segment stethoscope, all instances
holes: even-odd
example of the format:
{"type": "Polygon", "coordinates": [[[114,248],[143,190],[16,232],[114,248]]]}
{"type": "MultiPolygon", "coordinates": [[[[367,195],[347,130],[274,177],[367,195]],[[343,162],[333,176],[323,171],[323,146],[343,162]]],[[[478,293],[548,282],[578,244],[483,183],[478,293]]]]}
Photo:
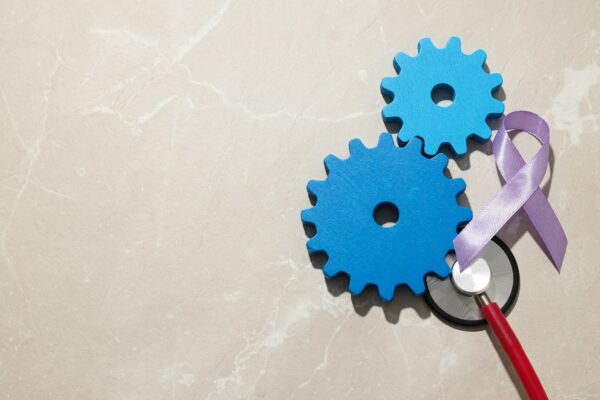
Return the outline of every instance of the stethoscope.
{"type": "Polygon", "coordinates": [[[520,281],[517,263],[509,248],[496,236],[486,246],[475,261],[462,273],[457,262],[453,264],[451,278],[443,280],[433,276],[427,276],[425,299],[437,316],[453,324],[467,326],[488,325],[512,364],[530,399],[548,399],[545,391],[533,367],[519,341],[504,315],[513,305],[517,297],[520,281]]]}

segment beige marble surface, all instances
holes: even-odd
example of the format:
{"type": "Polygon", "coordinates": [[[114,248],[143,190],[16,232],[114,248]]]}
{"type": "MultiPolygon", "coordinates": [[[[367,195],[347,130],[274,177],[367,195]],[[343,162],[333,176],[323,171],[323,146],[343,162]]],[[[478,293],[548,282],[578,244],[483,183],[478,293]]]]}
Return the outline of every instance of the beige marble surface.
{"type": "MultiPolygon", "coordinates": [[[[353,300],[340,280],[327,284],[308,259],[299,211],[309,206],[305,188],[306,180],[325,177],[321,160],[329,153],[346,156],[348,140],[358,136],[371,146],[385,128],[378,113],[384,104],[378,88],[381,77],[393,75],[392,58],[397,51],[414,52],[419,38],[430,35],[438,45],[454,34],[462,37],[464,50],[486,49],[490,71],[503,73],[507,110],[526,108],[544,115],[551,125],[554,166],[549,197],[571,240],[560,277],[533,240],[523,219],[514,220],[501,236],[508,240],[522,268],[522,290],[510,319],[553,399],[600,399],[599,171],[600,131],[600,8],[596,1],[495,2],[395,1],[103,1],[89,2],[1,0],[0,13],[0,399],[517,399],[520,395],[485,331],[465,332],[443,325],[420,301],[405,293],[383,308],[369,294],[353,300]]],[[[500,187],[492,157],[481,146],[458,165],[451,160],[450,173],[468,180],[467,198],[476,210],[500,187]]],[[[520,134],[516,142],[532,155],[537,145],[520,134]]]]}

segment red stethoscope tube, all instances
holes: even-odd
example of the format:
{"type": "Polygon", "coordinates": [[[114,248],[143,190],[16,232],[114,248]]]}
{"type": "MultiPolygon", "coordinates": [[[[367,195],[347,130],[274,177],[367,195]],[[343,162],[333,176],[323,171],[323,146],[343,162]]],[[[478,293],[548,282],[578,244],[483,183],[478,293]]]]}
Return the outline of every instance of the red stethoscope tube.
{"type": "Polygon", "coordinates": [[[515,300],[519,284],[519,274],[516,261],[509,248],[499,238],[493,238],[476,260],[463,272],[456,261],[452,268],[451,279],[444,280],[433,277],[426,279],[426,300],[439,317],[458,325],[471,326],[486,322],[507,356],[523,387],[529,398],[533,400],[547,400],[548,397],[529,359],[498,304],[503,304],[504,313],[515,300]],[[487,290],[493,297],[493,302],[487,295],[487,290]]]}
{"type": "Polygon", "coordinates": [[[481,312],[487,321],[489,325],[511,362],[522,383],[525,390],[531,400],[543,400],[548,398],[542,385],[532,365],[518,339],[499,307],[495,302],[490,302],[485,294],[481,294],[476,296],[481,312]]]}

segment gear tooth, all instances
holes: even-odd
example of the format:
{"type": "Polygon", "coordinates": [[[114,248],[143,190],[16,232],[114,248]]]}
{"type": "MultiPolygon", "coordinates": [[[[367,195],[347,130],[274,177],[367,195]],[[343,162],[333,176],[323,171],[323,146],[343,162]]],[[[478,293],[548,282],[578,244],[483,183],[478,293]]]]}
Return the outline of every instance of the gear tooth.
{"type": "Polygon", "coordinates": [[[339,272],[341,272],[338,266],[335,262],[330,259],[329,258],[323,268],[323,272],[327,278],[332,278],[336,276],[339,272]]]}
{"type": "Polygon", "coordinates": [[[424,277],[420,279],[415,279],[411,282],[407,283],[407,284],[414,295],[419,296],[423,295],[425,291],[424,277]]]}
{"type": "Polygon", "coordinates": [[[476,65],[482,67],[486,60],[487,56],[486,52],[480,49],[469,55],[469,56],[473,61],[476,65]]]}
{"type": "Polygon", "coordinates": [[[458,140],[450,144],[454,153],[457,157],[461,157],[465,155],[467,151],[467,141],[465,140],[458,140]]]}
{"type": "Polygon", "coordinates": [[[355,296],[359,296],[364,290],[365,286],[365,283],[357,278],[351,276],[349,285],[348,289],[351,294],[355,296]]]}
{"type": "Polygon", "coordinates": [[[445,154],[441,153],[435,155],[431,160],[437,164],[438,164],[439,168],[442,170],[447,167],[448,163],[448,158],[445,154]]]}
{"type": "Polygon", "coordinates": [[[360,154],[366,151],[367,149],[360,139],[354,139],[349,142],[349,150],[351,155],[360,154]]]}
{"type": "Polygon", "coordinates": [[[466,187],[466,182],[461,178],[458,178],[450,180],[450,183],[454,191],[457,196],[465,191],[466,187]]]}
{"type": "Polygon", "coordinates": [[[314,180],[310,180],[307,184],[307,191],[311,194],[318,197],[324,186],[324,181],[314,180]]]}
{"type": "Polygon", "coordinates": [[[395,108],[394,102],[391,103],[383,107],[382,112],[382,117],[385,123],[386,122],[395,122],[399,120],[401,120],[400,119],[397,112],[395,108]]]}
{"type": "Polygon", "coordinates": [[[306,246],[309,253],[309,254],[313,254],[322,252],[325,250],[320,242],[318,233],[306,242],[306,246]]]}
{"type": "Polygon", "coordinates": [[[490,128],[486,123],[482,123],[480,126],[472,136],[476,138],[479,142],[484,143],[488,141],[491,137],[492,132],[490,128]]]}
{"type": "Polygon", "coordinates": [[[301,218],[302,222],[307,223],[315,224],[316,220],[317,212],[315,207],[307,209],[301,211],[301,218]]]}
{"type": "Polygon", "coordinates": [[[493,117],[499,117],[503,113],[505,108],[504,103],[498,100],[494,99],[490,102],[489,111],[489,115],[493,117]]]}
{"type": "Polygon", "coordinates": [[[424,149],[424,153],[428,155],[434,155],[438,152],[440,145],[440,143],[430,139],[426,141],[425,140],[424,149]]]}
{"type": "Polygon", "coordinates": [[[391,134],[389,133],[382,133],[379,137],[377,148],[386,147],[390,147],[388,146],[394,147],[393,138],[391,134]]]}
{"type": "Polygon", "coordinates": [[[432,272],[440,278],[443,279],[447,277],[450,273],[451,271],[450,267],[445,263],[447,262],[441,262],[437,264],[432,268],[432,272]]]}
{"type": "Polygon", "coordinates": [[[398,134],[398,140],[403,143],[407,143],[411,140],[417,137],[406,127],[405,123],[398,134]]]}
{"type": "Polygon", "coordinates": [[[495,91],[502,85],[503,81],[502,75],[498,73],[492,73],[494,74],[489,74],[488,79],[487,77],[492,92],[495,91]]]}
{"type": "Polygon", "coordinates": [[[430,38],[424,38],[419,41],[418,46],[418,53],[421,54],[428,51],[436,50],[436,48],[430,38]]]}
{"type": "Polygon", "coordinates": [[[329,155],[325,158],[324,163],[325,167],[328,174],[342,163],[342,160],[337,157],[333,155],[329,155]]]}
{"type": "Polygon", "coordinates": [[[445,48],[448,49],[456,50],[461,51],[461,42],[460,38],[453,36],[454,37],[450,37],[449,40],[448,40],[445,48]]]}
{"type": "Polygon", "coordinates": [[[414,58],[402,52],[399,52],[394,58],[393,64],[395,70],[399,75],[404,65],[405,66],[409,64],[410,63],[415,59],[414,58]]]}
{"type": "Polygon", "coordinates": [[[410,139],[403,148],[409,151],[416,153],[421,154],[423,149],[423,141],[422,139],[418,137],[413,137],[415,138],[410,139]]]}
{"type": "Polygon", "coordinates": [[[395,291],[395,287],[394,287],[390,285],[379,285],[378,288],[379,295],[382,300],[386,302],[388,302],[392,300],[394,296],[395,291]]]}
{"type": "Polygon", "coordinates": [[[471,209],[465,207],[459,206],[458,209],[457,213],[458,217],[458,224],[468,223],[473,218],[473,214],[471,210],[471,209]]]}
{"type": "Polygon", "coordinates": [[[383,95],[391,97],[393,100],[394,96],[394,90],[396,87],[396,78],[388,77],[382,79],[380,86],[380,90],[383,95]]]}

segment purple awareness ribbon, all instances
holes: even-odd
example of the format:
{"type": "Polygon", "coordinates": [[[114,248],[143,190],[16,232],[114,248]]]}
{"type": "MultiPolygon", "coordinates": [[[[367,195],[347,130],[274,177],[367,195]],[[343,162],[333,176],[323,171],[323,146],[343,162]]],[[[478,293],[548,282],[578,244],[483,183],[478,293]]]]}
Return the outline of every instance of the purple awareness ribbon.
{"type": "Polygon", "coordinates": [[[492,148],[497,167],[506,183],[484,207],[479,211],[454,240],[455,252],[461,271],[467,268],[491,239],[519,209],[523,208],[543,242],[556,269],[560,272],[567,244],[567,237],[557,217],[543,192],[539,187],[546,172],[549,160],[549,127],[541,117],[528,111],[515,111],[505,117],[493,142],[492,148]],[[540,141],[542,146],[530,161],[526,163],[507,134],[511,130],[518,130],[530,133],[540,141]]]}

